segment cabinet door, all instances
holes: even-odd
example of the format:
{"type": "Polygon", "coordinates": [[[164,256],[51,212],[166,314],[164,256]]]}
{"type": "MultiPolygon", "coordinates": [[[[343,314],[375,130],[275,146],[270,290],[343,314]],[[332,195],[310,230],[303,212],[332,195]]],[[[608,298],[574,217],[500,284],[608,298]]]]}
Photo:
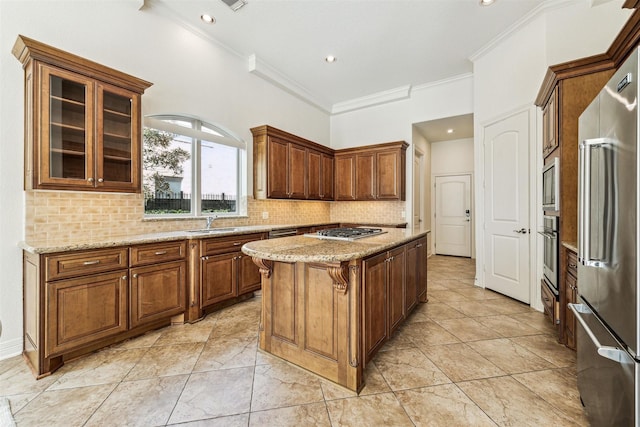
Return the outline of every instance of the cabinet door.
{"type": "MultiPolygon", "coordinates": [[[[566,343],[567,347],[576,350],[576,320],[575,316],[571,310],[568,308],[565,312],[565,329],[566,343]]],[[[577,302],[577,279],[570,274],[566,274],[565,286],[566,304],[577,302]]]]}
{"type": "Polygon", "coordinates": [[[237,287],[236,266],[235,259],[238,253],[236,252],[219,255],[202,257],[201,262],[201,308],[237,296],[237,287]]]}
{"type": "Polygon", "coordinates": [[[288,183],[288,143],[277,138],[273,137],[269,137],[268,142],[268,165],[278,165],[278,167],[269,167],[267,181],[267,198],[289,198],[288,183]]]}
{"type": "Polygon", "coordinates": [[[322,180],[321,195],[321,199],[326,200],[334,200],[334,157],[322,154],[321,172],[322,180]]]}
{"type": "Polygon", "coordinates": [[[356,169],[355,162],[355,156],[351,155],[346,156],[335,156],[335,200],[356,200],[355,185],[355,173],[356,169]]]}
{"type": "Polygon", "coordinates": [[[39,107],[41,114],[40,128],[35,130],[35,135],[40,137],[40,141],[35,140],[33,157],[40,159],[34,163],[35,184],[36,188],[94,188],[94,84],[92,80],[70,72],[39,64],[41,75],[41,95],[37,97],[41,103],[39,107]]]}
{"type": "Polygon", "coordinates": [[[112,336],[127,330],[127,285],[128,273],[126,269],[116,272],[54,282],[46,282],[47,303],[46,308],[46,352],[45,357],[54,356],[92,343],[98,340],[112,336]]]}
{"type": "Polygon", "coordinates": [[[308,199],[318,200],[322,198],[322,154],[315,151],[309,150],[308,155],[308,165],[307,169],[308,185],[308,199]]]}
{"type": "Polygon", "coordinates": [[[543,157],[545,157],[551,153],[556,147],[557,149],[559,143],[557,122],[558,120],[557,107],[558,89],[556,86],[549,100],[543,109],[543,157]]]}
{"type": "Polygon", "coordinates": [[[417,259],[416,263],[417,267],[416,288],[418,300],[421,302],[427,302],[427,241],[426,237],[422,237],[424,238],[419,239],[416,246],[417,254],[417,259]]]}
{"type": "Polygon", "coordinates": [[[238,275],[238,295],[239,295],[261,289],[261,276],[258,267],[253,263],[252,258],[241,253],[238,253],[236,263],[237,261],[238,275]]]}
{"type": "Polygon", "coordinates": [[[405,304],[405,272],[406,268],[405,263],[406,258],[404,245],[389,252],[388,265],[388,293],[389,315],[389,326],[390,324],[389,338],[406,317],[405,304]]]}
{"type": "Polygon", "coordinates": [[[185,294],[186,288],[186,261],[173,262],[131,269],[130,304],[130,327],[134,327],[182,313],[186,306],[185,294]]]}
{"type": "Polygon", "coordinates": [[[386,252],[364,261],[364,283],[362,296],[363,300],[363,310],[365,362],[368,362],[387,339],[387,322],[388,318],[387,309],[387,271],[386,252]]]}
{"type": "Polygon", "coordinates": [[[375,171],[376,183],[376,198],[386,200],[401,200],[401,183],[402,179],[401,172],[401,155],[399,150],[376,153],[375,171]]]}
{"type": "Polygon", "coordinates": [[[418,241],[408,243],[407,247],[406,256],[406,273],[405,280],[406,278],[405,295],[405,304],[406,314],[410,313],[417,303],[418,290],[417,292],[418,284],[418,272],[419,268],[418,263],[418,241]]]}
{"type": "Polygon", "coordinates": [[[288,168],[289,172],[288,184],[289,190],[289,197],[296,199],[305,199],[308,193],[307,184],[308,180],[307,175],[307,150],[303,147],[293,144],[289,144],[288,168]]]}
{"type": "Polygon", "coordinates": [[[140,106],[140,95],[117,87],[98,83],[97,89],[96,176],[96,187],[105,190],[140,191],[140,120],[139,116],[140,106]]]}
{"type": "Polygon", "coordinates": [[[373,200],[376,198],[375,179],[375,169],[376,171],[375,162],[376,158],[374,153],[369,153],[365,154],[356,154],[356,200],[373,200]]]}

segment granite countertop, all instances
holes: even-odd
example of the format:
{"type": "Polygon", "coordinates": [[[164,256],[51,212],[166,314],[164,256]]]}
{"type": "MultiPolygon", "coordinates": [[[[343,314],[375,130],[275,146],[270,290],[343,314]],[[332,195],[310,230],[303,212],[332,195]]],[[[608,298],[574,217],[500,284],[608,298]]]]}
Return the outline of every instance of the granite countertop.
{"type": "Polygon", "coordinates": [[[577,245],[577,243],[575,242],[562,241],[562,245],[568,249],[571,250],[576,253],[578,252],[577,245]]]}
{"type": "Polygon", "coordinates": [[[325,223],[301,224],[267,225],[227,227],[213,228],[209,231],[205,230],[191,231],[187,230],[134,235],[126,235],[79,240],[59,241],[22,241],[17,245],[25,251],[36,254],[43,254],[81,250],[105,248],[130,245],[189,239],[199,239],[265,232],[276,230],[317,226],[327,224],[333,224],[337,222],[327,222],[325,223]]]}
{"type": "Polygon", "coordinates": [[[249,242],[242,247],[242,251],[248,256],[275,261],[290,262],[339,262],[357,259],[376,254],[419,237],[426,236],[428,231],[417,232],[406,229],[385,228],[386,233],[353,241],[328,240],[305,236],[295,236],[278,239],[249,242]]]}

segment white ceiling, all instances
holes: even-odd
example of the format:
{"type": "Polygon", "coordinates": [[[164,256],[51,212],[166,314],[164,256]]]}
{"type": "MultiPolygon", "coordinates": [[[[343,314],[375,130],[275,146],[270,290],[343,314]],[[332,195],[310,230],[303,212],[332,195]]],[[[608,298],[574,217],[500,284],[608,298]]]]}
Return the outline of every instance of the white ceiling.
{"type": "Polygon", "coordinates": [[[413,124],[428,142],[438,142],[470,138],[474,138],[473,114],[467,114],[465,115],[455,116],[432,120],[413,124]],[[451,129],[451,134],[447,131],[451,129]]]}
{"type": "Polygon", "coordinates": [[[276,84],[328,112],[348,111],[359,105],[373,104],[385,99],[396,99],[409,96],[411,87],[431,83],[472,72],[472,63],[468,58],[549,4],[562,0],[496,0],[492,6],[479,6],[479,0],[248,0],[244,7],[234,13],[222,0],[145,0],[145,4],[213,42],[224,46],[246,60],[248,70],[276,84]],[[203,13],[213,15],[218,22],[206,25],[199,19],[203,13]],[[323,60],[329,53],[339,59],[331,65],[323,60]]]}

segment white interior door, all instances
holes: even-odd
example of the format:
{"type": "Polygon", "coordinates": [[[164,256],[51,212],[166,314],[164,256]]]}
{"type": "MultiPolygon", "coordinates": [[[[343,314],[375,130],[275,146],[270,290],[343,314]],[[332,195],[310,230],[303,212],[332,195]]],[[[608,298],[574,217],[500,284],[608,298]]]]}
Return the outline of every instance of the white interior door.
{"type": "Polygon", "coordinates": [[[435,176],[435,254],[471,257],[471,252],[471,178],[469,174],[450,176],[435,176]]]}
{"type": "Polygon", "coordinates": [[[418,150],[414,150],[413,181],[413,224],[414,230],[418,231],[422,229],[423,225],[424,194],[423,187],[424,189],[424,154],[418,150]]]}
{"type": "Polygon", "coordinates": [[[525,111],[485,127],[484,134],[485,208],[484,254],[485,287],[526,303],[530,301],[529,264],[529,155],[529,113],[525,111]]]}

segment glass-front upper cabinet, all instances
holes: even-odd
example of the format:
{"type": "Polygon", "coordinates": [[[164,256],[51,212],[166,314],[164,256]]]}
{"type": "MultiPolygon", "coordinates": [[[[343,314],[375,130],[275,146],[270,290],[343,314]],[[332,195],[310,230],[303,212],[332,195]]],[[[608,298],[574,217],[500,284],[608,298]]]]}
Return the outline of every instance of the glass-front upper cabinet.
{"type": "Polygon", "coordinates": [[[19,35],[12,52],[23,65],[25,72],[25,131],[26,159],[25,189],[85,190],[127,192],[141,192],[141,96],[151,83],[19,35]]]}
{"type": "Polygon", "coordinates": [[[93,115],[91,111],[93,105],[94,85],[91,80],[65,71],[42,65],[42,99],[43,99],[40,153],[38,180],[40,185],[66,185],[94,187],[93,140],[93,115]]]}

